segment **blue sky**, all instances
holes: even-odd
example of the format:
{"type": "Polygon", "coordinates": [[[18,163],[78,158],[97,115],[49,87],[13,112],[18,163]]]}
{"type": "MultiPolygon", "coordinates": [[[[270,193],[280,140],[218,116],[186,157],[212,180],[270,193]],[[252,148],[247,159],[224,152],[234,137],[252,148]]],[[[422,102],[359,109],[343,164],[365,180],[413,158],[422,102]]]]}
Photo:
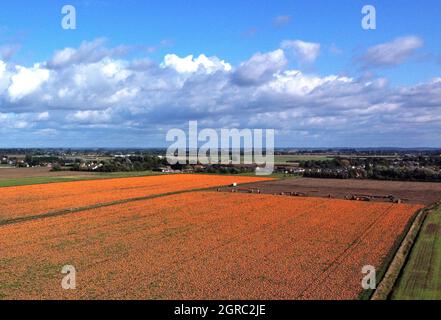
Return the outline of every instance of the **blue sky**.
{"type": "Polygon", "coordinates": [[[0,117],[1,133],[8,133],[9,139],[0,143],[0,147],[27,146],[117,147],[126,145],[143,147],[166,146],[165,133],[169,128],[182,127],[191,120],[199,120],[203,126],[217,128],[226,126],[276,128],[276,146],[320,147],[325,146],[392,146],[409,147],[440,146],[441,50],[439,35],[441,28],[441,1],[428,0],[423,3],[407,0],[391,1],[326,0],[304,1],[261,0],[211,1],[139,1],[132,0],[34,1],[3,1],[0,16],[0,72],[0,117]],[[61,7],[66,4],[75,5],[77,17],[77,30],[61,29],[61,7]],[[361,8],[367,4],[376,6],[377,30],[361,29],[361,8]],[[182,59],[191,55],[190,61],[182,59]]]}

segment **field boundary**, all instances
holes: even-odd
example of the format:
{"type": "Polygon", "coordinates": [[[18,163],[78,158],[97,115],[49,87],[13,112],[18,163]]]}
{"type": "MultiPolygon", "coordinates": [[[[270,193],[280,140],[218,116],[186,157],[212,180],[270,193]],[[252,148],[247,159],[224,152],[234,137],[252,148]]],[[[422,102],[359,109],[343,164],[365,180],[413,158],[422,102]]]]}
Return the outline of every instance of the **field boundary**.
{"type": "Polygon", "coordinates": [[[420,232],[427,215],[431,210],[441,203],[438,202],[425,208],[420,209],[417,213],[397,250],[393,256],[392,260],[388,266],[384,275],[377,288],[371,296],[371,300],[387,300],[390,296],[399,277],[404,267],[412,249],[420,232]]]}

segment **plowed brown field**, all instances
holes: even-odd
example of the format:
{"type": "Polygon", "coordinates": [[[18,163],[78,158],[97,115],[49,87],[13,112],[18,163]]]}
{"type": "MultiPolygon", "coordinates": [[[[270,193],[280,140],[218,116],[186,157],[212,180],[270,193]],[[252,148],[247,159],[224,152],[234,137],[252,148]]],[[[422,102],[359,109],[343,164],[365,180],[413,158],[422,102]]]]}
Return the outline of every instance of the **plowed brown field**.
{"type": "Polygon", "coordinates": [[[362,265],[373,265],[379,270],[384,264],[389,253],[420,205],[372,203],[316,198],[296,198],[268,195],[204,192],[192,192],[111,206],[60,216],[0,226],[0,298],[130,299],[355,299],[361,294],[362,265]],[[61,289],[62,266],[67,264],[75,266],[77,273],[77,290],[66,290],[61,289]]]}

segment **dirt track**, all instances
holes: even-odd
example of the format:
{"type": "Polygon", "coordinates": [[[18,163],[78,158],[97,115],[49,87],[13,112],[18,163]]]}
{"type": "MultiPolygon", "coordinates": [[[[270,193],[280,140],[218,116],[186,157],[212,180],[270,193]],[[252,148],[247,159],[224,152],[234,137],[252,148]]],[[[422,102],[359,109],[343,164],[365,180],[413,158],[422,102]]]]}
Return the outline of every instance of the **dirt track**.
{"type": "MultiPolygon", "coordinates": [[[[307,196],[318,197],[328,197],[340,199],[345,199],[346,196],[355,195],[364,195],[387,196],[391,195],[402,200],[405,203],[418,203],[428,205],[433,203],[441,199],[441,183],[410,182],[392,181],[359,180],[322,179],[305,178],[291,179],[254,183],[240,186],[245,193],[247,188],[258,189],[262,193],[285,193],[294,192],[303,193],[307,196]]],[[[373,201],[391,201],[388,199],[373,199],[373,201]]]]}

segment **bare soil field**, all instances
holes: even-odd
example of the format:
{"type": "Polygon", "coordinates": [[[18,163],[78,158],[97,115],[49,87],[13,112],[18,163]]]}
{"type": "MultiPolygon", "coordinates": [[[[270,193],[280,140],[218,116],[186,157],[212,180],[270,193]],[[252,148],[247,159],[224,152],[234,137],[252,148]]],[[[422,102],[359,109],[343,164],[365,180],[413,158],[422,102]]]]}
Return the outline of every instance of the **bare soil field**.
{"type": "MultiPolygon", "coordinates": [[[[302,196],[321,197],[329,197],[337,199],[345,199],[345,197],[353,195],[361,195],[386,197],[390,195],[400,199],[405,203],[422,204],[429,205],[441,199],[441,183],[417,182],[386,181],[370,180],[352,180],[330,179],[300,178],[251,183],[253,184],[242,185],[240,191],[245,192],[253,190],[258,190],[262,193],[268,194],[279,193],[297,193],[302,196]]],[[[391,199],[383,198],[375,198],[371,201],[382,201],[389,202],[391,199]]],[[[226,188],[222,190],[228,191],[232,188],[226,188]]]]}

